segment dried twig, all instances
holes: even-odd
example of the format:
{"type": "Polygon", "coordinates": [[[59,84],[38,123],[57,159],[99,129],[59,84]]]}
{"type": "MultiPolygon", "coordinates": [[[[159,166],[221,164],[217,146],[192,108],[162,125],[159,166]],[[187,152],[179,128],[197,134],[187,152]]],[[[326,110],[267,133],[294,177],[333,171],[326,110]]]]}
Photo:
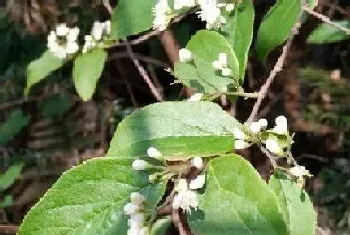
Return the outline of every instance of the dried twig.
{"type": "Polygon", "coordinates": [[[350,29],[347,28],[339,24],[332,21],[326,16],[321,14],[314,11],[310,8],[307,6],[302,6],[303,10],[319,19],[324,22],[344,32],[348,35],[350,35],[350,29]]]}
{"type": "Polygon", "coordinates": [[[125,40],[127,50],[133,62],[137,68],[140,74],[143,78],[147,84],[151,91],[151,92],[153,95],[157,100],[158,101],[162,101],[163,99],[163,98],[153,83],[149,76],[147,72],[144,68],[140,63],[139,61],[135,56],[134,52],[133,52],[130,44],[126,41],[125,40]]]}

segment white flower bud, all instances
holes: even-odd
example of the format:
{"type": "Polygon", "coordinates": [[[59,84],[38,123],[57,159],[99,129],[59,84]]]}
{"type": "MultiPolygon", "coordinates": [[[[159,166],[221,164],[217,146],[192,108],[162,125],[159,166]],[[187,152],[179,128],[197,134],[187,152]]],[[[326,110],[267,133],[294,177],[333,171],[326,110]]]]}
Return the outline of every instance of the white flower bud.
{"type": "Polygon", "coordinates": [[[148,147],[147,153],[149,157],[157,159],[162,159],[162,155],[160,151],[159,151],[155,148],[154,147],[150,147],[149,149],[148,147]]]}
{"type": "Polygon", "coordinates": [[[56,32],[57,36],[66,36],[68,34],[69,30],[69,29],[66,25],[65,23],[61,23],[63,24],[59,24],[56,28],[56,32]]]}
{"type": "Polygon", "coordinates": [[[130,225],[128,226],[133,227],[134,227],[138,225],[142,225],[143,224],[145,220],[145,216],[144,213],[134,213],[130,215],[130,225]]]}
{"type": "Polygon", "coordinates": [[[202,169],[204,165],[203,160],[201,157],[195,157],[191,159],[191,165],[197,168],[198,169],[202,169]]]}
{"type": "Polygon", "coordinates": [[[253,123],[252,122],[250,126],[250,130],[252,133],[256,133],[255,134],[260,132],[261,130],[261,126],[259,122],[254,122],[253,123]]]}
{"type": "Polygon", "coordinates": [[[130,215],[135,214],[139,211],[139,206],[135,205],[131,203],[129,203],[125,205],[124,208],[124,212],[126,215],[130,215]]]}
{"type": "Polygon", "coordinates": [[[104,22],[104,27],[107,35],[110,35],[111,31],[111,23],[109,20],[104,22]]]}
{"type": "Polygon", "coordinates": [[[203,187],[205,183],[205,175],[198,175],[196,178],[196,179],[190,181],[189,188],[194,190],[197,189],[203,188],[203,187]]]}
{"type": "Polygon", "coordinates": [[[141,194],[137,192],[132,192],[130,195],[131,203],[138,206],[143,205],[141,204],[145,201],[145,197],[141,194]]]}
{"type": "Polygon", "coordinates": [[[280,116],[275,119],[276,126],[273,129],[274,132],[278,134],[286,134],[288,131],[288,125],[286,117],[282,116],[280,116]]]}
{"type": "Polygon", "coordinates": [[[192,60],[192,55],[191,51],[190,51],[187,49],[185,48],[183,48],[179,50],[179,60],[182,62],[186,63],[192,60]]]}
{"type": "Polygon", "coordinates": [[[79,28],[75,27],[75,28],[70,29],[68,34],[67,37],[67,41],[70,42],[75,42],[78,38],[80,29],[79,31],[79,28]]]}
{"type": "Polygon", "coordinates": [[[225,8],[226,11],[229,12],[233,11],[235,8],[235,4],[227,4],[225,8]]]}
{"type": "Polygon", "coordinates": [[[181,192],[179,191],[184,191],[188,190],[188,184],[186,179],[180,179],[177,185],[176,190],[176,191],[181,192]]]}
{"type": "Polygon", "coordinates": [[[147,227],[143,227],[139,229],[138,234],[139,235],[149,235],[149,229],[147,227]]]}
{"type": "Polygon", "coordinates": [[[244,140],[246,137],[245,133],[238,128],[236,128],[238,127],[234,128],[233,133],[234,137],[237,139],[244,140]]]}
{"type": "Polygon", "coordinates": [[[67,54],[75,54],[79,49],[79,45],[75,42],[68,42],[66,45],[66,50],[67,54]]]}
{"type": "Polygon", "coordinates": [[[221,72],[222,72],[222,76],[227,77],[231,76],[232,74],[232,73],[231,69],[227,68],[223,68],[221,72]]]}
{"type": "Polygon", "coordinates": [[[146,170],[150,165],[149,163],[143,160],[138,159],[134,161],[133,160],[132,167],[135,169],[133,170],[138,170],[138,171],[142,170],[146,170]]]}
{"type": "Polygon", "coordinates": [[[227,54],[225,53],[219,53],[219,61],[222,66],[223,67],[227,67],[227,63],[228,59],[227,58],[227,54]]]}
{"type": "Polygon", "coordinates": [[[192,95],[188,100],[189,101],[194,101],[192,102],[200,101],[202,99],[203,95],[202,93],[196,93],[192,95]]]}
{"type": "Polygon", "coordinates": [[[212,65],[214,68],[214,69],[218,70],[222,70],[223,68],[221,64],[218,60],[215,60],[212,64],[212,65]]]}
{"type": "Polygon", "coordinates": [[[259,119],[258,122],[260,125],[261,129],[265,129],[268,125],[268,121],[265,119],[259,119]]]}
{"type": "Polygon", "coordinates": [[[283,151],[278,142],[274,139],[267,139],[265,144],[267,149],[271,152],[279,155],[283,153],[283,151]]]}
{"type": "Polygon", "coordinates": [[[237,139],[239,140],[235,140],[235,144],[233,145],[235,145],[235,149],[239,150],[240,149],[245,149],[251,146],[250,145],[248,142],[247,142],[243,140],[237,139]]]}
{"type": "Polygon", "coordinates": [[[94,39],[98,41],[102,39],[102,38],[104,27],[102,23],[98,21],[97,21],[95,22],[94,23],[92,29],[91,34],[94,39]]]}

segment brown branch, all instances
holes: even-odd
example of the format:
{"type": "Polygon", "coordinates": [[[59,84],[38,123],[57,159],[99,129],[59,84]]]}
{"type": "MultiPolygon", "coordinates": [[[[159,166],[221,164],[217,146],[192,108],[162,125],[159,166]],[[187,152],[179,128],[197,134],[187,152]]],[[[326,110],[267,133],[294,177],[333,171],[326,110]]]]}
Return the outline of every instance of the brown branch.
{"type": "Polygon", "coordinates": [[[153,83],[149,76],[147,72],[144,68],[140,63],[139,61],[135,56],[134,52],[133,52],[130,44],[126,41],[125,40],[127,50],[133,62],[138,70],[140,74],[143,78],[150,89],[150,90],[153,95],[157,100],[158,101],[162,101],[163,99],[163,98],[153,83]]]}
{"type": "Polygon", "coordinates": [[[1,234],[5,235],[16,234],[18,230],[18,226],[12,225],[0,225],[0,234],[1,234]]]}
{"type": "Polygon", "coordinates": [[[312,15],[324,22],[344,32],[348,35],[350,35],[350,29],[347,28],[339,24],[332,21],[326,16],[316,12],[311,9],[307,6],[303,6],[302,9],[311,15],[312,15]]]}

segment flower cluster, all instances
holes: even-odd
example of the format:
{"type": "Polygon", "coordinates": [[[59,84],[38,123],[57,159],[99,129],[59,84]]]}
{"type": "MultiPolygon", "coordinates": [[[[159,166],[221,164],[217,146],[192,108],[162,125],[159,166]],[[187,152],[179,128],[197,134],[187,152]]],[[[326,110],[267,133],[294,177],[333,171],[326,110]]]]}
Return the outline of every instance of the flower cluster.
{"type": "MultiPolygon", "coordinates": [[[[134,169],[135,170],[139,171],[146,170],[154,165],[151,164],[147,161],[139,159],[133,161],[132,166],[134,169]]],[[[150,158],[153,158],[158,160],[162,160],[162,155],[156,148],[152,147],[150,147],[149,149],[148,147],[147,153],[150,158]]]]}
{"type": "Polygon", "coordinates": [[[77,41],[79,34],[79,28],[75,27],[76,28],[71,28],[67,27],[67,25],[63,23],[58,25],[55,30],[50,32],[48,36],[48,40],[47,45],[49,49],[53,54],[55,56],[59,58],[59,59],[63,59],[67,58],[67,56],[74,54],[79,50],[79,46],[77,42],[77,41]]]}
{"type": "MultiPolygon", "coordinates": [[[[186,8],[190,8],[199,5],[201,10],[198,12],[198,16],[201,20],[206,22],[207,29],[221,29],[222,25],[226,23],[226,19],[222,14],[222,8],[225,8],[226,11],[229,12],[233,11],[235,7],[235,4],[229,3],[220,3],[216,0],[174,0],[174,4],[173,9],[177,11],[186,8]]],[[[168,0],[159,0],[153,10],[154,14],[154,18],[153,25],[154,29],[162,31],[166,29],[171,19],[174,15],[169,5],[168,0]]]]}
{"type": "Polygon", "coordinates": [[[134,192],[130,194],[130,200],[131,202],[125,205],[124,208],[124,213],[131,217],[128,221],[128,226],[129,228],[127,232],[128,235],[147,235],[149,234],[149,230],[147,226],[145,226],[145,216],[144,211],[143,213],[144,207],[145,197],[141,194],[137,192],[134,192]]]}
{"type": "Polygon", "coordinates": [[[97,46],[101,47],[104,46],[104,40],[109,37],[109,36],[111,32],[111,25],[110,21],[101,22],[97,21],[93,23],[93,26],[91,31],[91,35],[87,35],[84,37],[85,43],[83,47],[82,52],[85,53],[89,51],[93,48],[97,46]]]}
{"type": "Polygon", "coordinates": [[[232,69],[228,68],[228,61],[227,54],[225,53],[219,53],[219,55],[218,60],[215,60],[212,65],[216,70],[220,70],[222,75],[223,76],[227,77],[231,76],[232,71],[230,70],[232,69]]]}

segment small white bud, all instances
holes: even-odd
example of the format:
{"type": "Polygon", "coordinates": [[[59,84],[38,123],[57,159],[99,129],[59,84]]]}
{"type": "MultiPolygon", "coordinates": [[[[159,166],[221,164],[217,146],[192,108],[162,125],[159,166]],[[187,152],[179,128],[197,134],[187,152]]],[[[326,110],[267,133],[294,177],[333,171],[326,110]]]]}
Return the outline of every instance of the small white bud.
{"type": "Polygon", "coordinates": [[[295,166],[289,169],[288,172],[292,175],[296,177],[311,176],[310,172],[307,170],[306,170],[304,166],[300,166],[299,165],[295,166]]]}
{"type": "Polygon", "coordinates": [[[130,225],[128,226],[133,227],[136,225],[141,225],[143,224],[145,220],[145,216],[144,213],[134,213],[130,215],[130,225]]]}
{"type": "Polygon", "coordinates": [[[232,72],[231,69],[227,68],[223,68],[221,72],[222,72],[222,76],[227,77],[231,76],[232,72]]]}
{"type": "Polygon", "coordinates": [[[267,149],[271,152],[279,155],[283,153],[283,151],[278,142],[274,139],[267,139],[265,144],[267,149]]]}
{"type": "Polygon", "coordinates": [[[125,205],[124,208],[124,212],[126,215],[130,215],[135,214],[139,211],[139,207],[138,206],[131,203],[129,203],[125,205]]]}
{"type": "Polygon", "coordinates": [[[245,133],[238,128],[236,128],[238,127],[234,128],[233,133],[234,137],[237,139],[244,140],[246,137],[245,133]]]}
{"type": "Polygon", "coordinates": [[[66,45],[66,50],[67,54],[75,54],[79,49],[79,45],[75,42],[68,42],[66,45]]]}
{"type": "Polygon", "coordinates": [[[98,21],[97,21],[95,22],[94,22],[91,32],[92,37],[96,40],[98,41],[102,39],[102,38],[104,27],[102,23],[98,21]]]}
{"type": "Polygon", "coordinates": [[[189,101],[191,101],[196,102],[201,100],[203,96],[203,94],[201,93],[196,93],[192,95],[188,100],[189,101]]]}
{"type": "Polygon", "coordinates": [[[143,227],[139,229],[138,234],[139,235],[148,235],[149,233],[149,229],[147,227],[143,227]]]}
{"type": "Polygon", "coordinates": [[[225,8],[226,11],[229,12],[233,11],[235,8],[235,4],[227,4],[225,8]]]}
{"type": "Polygon", "coordinates": [[[192,55],[191,51],[190,51],[187,49],[185,48],[183,48],[179,50],[179,60],[182,62],[186,63],[192,60],[192,55]]]}
{"type": "Polygon", "coordinates": [[[235,144],[233,145],[235,145],[235,149],[239,150],[240,149],[245,149],[251,146],[250,145],[248,142],[247,142],[243,140],[239,139],[237,140],[235,140],[235,144]]]}
{"type": "Polygon", "coordinates": [[[141,204],[145,201],[145,197],[141,194],[137,192],[132,192],[130,195],[131,203],[138,206],[143,205],[141,204]]]}
{"type": "Polygon", "coordinates": [[[268,121],[265,119],[259,119],[258,122],[263,130],[264,129],[268,126],[268,121]]]}
{"type": "Polygon", "coordinates": [[[61,23],[63,24],[59,24],[56,28],[56,32],[57,36],[66,36],[68,34],[69,30],[69,29],[66,25],[65,23],[61,23]]]}
{"type": "Polygon", "coordinates": [[[189,188],[194,190],[197,189],[203,188],[203,187],[205,183],[205,175],[198,175],[196,178],[196,179],[190,181],[189,188]]]}
{"type": "Polygon", "coordinates": [[[218,60],[215,60],[212,64],[212,65],[214,68],[214,69],[218,70],[222,70],[223,68],[221,64],[218,60]]]}
{"type": "Polygon", "coordinates": [[[255,134],[260,132],[261,130],[261,126],[259,122],[254,122],[253,123],[252,122],[250,126],[250,130],[252,133],[256,133],[255,134]]]}
{"type": "Polygon", "coordinates": [[[219,61],[222,66],[223,67],[227,67],[227,63],[228,59],[227,58],[227,54],[225,53],[220,53],[219,56],[219,61]]]}
{"type": "Polygon", "coordinates": [[[149,157],[157,159],[162,159],[162,155],[160,151],[157,149],[153,147],[149,147],[151,148],[148,148],[147,153],[149,157]]]}
{"type": "Polygon", "coordinates": [[[74,42],[78,39],[79,33],[79,28],[75,27],[76,28],[69,29],[69,32],[67,36],[67,41],[70,42],[74,42]]]}
{"type": "Polygon", "coordinates": [[[195,157],[191,159],[191,165],[197,168],[198,169],[202,169],[204,165],[203,160],[201,157],[195,157]]]}
{"type": "Polygon", "coordinates": [[[286,134],[288,131],[288,125],[287,118],[283,116],[280,116],[275,119],[276,126],[272,130],[278,134],[286,134]]]}
{"type": "Polygon", "coordinates": [[[142,170],[146,170],[150,165],[149,163],[143,160],[138,159],[134,161],[133,160],[132,167],[136,170],[140,171],[142,170]]]}

